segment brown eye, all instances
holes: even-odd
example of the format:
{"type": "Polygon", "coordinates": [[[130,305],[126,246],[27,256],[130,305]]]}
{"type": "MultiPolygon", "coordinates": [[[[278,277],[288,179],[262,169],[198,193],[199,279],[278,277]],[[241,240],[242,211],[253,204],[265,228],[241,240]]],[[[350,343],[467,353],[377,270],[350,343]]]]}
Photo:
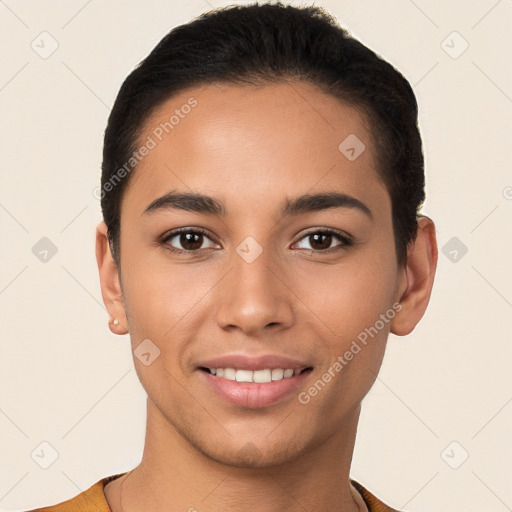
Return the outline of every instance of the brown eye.
{"type": "Polygon", "coordinates": [[[318,230],[320,231],[310,232],[300,239],[309,242],[310,247],[301,247],[304,249],[321,252],[327,252],[327,250],[336,248],[343,249],[353,244],[352,242],[348,237],[336,232],[329,230],[318,230]],[[332,246],[333,240],[337,240],[342,243],[332,246]]]}
{"type": "Polygon", "coordinates": [[[202,249],[210,248],[214,245],[210,238],[202,230],[194,229],[184,229],[176,231],[170,233],[162,240],[162,244],[169,250],[176,253],[190,253],[197,252],[202,249]],[[210,240],[211,246],[203,247],[205,240],[210,240]],[[175,241],[172,244],[171,241],[175,241]]]}
{"type": "Polygon", "coordinates": [[[313,249],[318,250],[326,249],[330,248],[333,237],[331,234],[315,233],[317,234],[309,235],[310,246],[311,245],[313,249]]]}
{"type": "Polygon", "coordinates": [[[180,243],[185,250],[196,250],[202,247],[202,243],[203,235],[195,233],[184,233],[177,235],[180,243]]]}

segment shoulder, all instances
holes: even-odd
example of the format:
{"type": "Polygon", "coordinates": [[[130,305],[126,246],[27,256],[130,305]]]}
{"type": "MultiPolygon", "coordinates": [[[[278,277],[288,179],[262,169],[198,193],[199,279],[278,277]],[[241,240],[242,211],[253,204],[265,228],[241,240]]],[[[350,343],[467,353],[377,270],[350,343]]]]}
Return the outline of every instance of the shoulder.
{"type": "Polygon", "coordinates": [[[95,512],[111,512],[103,490],[106,484],[115,479],[123,475],[123,473],[106,477],[100,480],[78,495],[70,499],[60,503],[26,511],[27,512],[90,512],[92,509],[95,512]]]}
{"type": "Polygon", "coordinates": [[[387,505],[384,503],[372,493],[361,484],[356,481],[351,479],[350,481],[360,494],[368,508],[369,512],[400,512],[400,511],[387,505]]]}

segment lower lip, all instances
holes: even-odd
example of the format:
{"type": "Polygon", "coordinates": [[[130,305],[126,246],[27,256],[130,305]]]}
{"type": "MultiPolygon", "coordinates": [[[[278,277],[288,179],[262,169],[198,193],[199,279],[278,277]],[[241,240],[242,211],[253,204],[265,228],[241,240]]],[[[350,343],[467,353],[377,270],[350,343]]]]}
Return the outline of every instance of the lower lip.
{"type": "Polygon", "coordinates": [[[289,396],[298,389],[311,372],[309,369],[298,375],[276,381],[272,381],[267,383],[252,383],[232,381],[221,377],[216,376],[202,370],[198,370],[209,386],[223,399],[231,403],[242,407],[255,409],[265,407],[273,404],[289,396]]]}

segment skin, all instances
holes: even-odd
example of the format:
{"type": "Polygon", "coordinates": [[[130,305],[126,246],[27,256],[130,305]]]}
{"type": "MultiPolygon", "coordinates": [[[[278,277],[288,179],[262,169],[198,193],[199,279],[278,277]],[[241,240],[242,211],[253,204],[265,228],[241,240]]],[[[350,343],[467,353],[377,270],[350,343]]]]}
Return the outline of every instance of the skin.
{"type": "Polygon", "coordinates": [[[130,333],[132,349],[148,337],[160,350],[160,355],[147,367],[134,357],[136,372],[148,395],[146,440],[142,460],[133,471],[105,486],[106,498],[113,512],[153,510],[196,511],[355,511],[367,509],[348,480],[361,402],[374,383],[382,361],[389,332],[402,336],[411,332],[422,317],[429,301],[437,262],[437,248],[434,223],[427,217],[419,217],[417,236],[409,250],[407,265],[398,268],[394,246],[390,197],[376,170],[376,152],[369,127],[359,110],[324,93],[312,84],[298,82],[257,86],[213,85],[186,90],[160,106],[146,123],[142,141],[193,95],[199,104],[140,162],[124,195],[121,207],[121,274],[110,253],[105,223],[97,225],[96,250],[103,299],[111,317],[120,321],[109,326],[116,335],[130,333]],[[295,393],[273,405],[257,409],[229,404],[209,389],[196,366],[199,360],[228,353],[253,354],[273,353],[307,361],[314,369],[297,392],[307,390],[346,351],[361,332],[399,301],[403,309],[307,404],[300,404],[295,393]],[[283,201],[301,195],[333,191],[348,194],[362,201],[372,211],[372,219],[356,208],[332,208],[281,219],[280,211],[283,201]],[[171,190],[207,194],[226,204],[227,217],[171,209],[143,215],[148,204],[171,190]],[[184,250],[192,246],[178,236],[161,244],[162,236],[179,227],[202,227],[209,235],[197,238],[196,253],[178,255],[170,253],[165,244],[184,250]],[[355,161],[349,161],[337,148],[349,134],[355,134],[367,147],[355,161]],[[235,250],[247,236],[253,237],[264,250],[256,260],[248,264],[235,250]],[[329,228],[350,234],[356,243],[346,248],[337,237],[315,243],[310,235],[329,228]],[[252,458],[243,455],[250,448],[252,458]]]}

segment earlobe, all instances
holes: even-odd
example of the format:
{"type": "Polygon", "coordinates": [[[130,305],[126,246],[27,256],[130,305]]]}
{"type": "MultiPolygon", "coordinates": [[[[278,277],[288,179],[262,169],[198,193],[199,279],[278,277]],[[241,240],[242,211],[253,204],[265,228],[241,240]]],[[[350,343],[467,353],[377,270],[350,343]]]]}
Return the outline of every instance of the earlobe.
{"type": "Polygon", "coordinates": [[[418,225],[416,237],[408,251],[408,257],[404,275],[405,286],[402,286],[400,301],[402,308],[392,321],[390,327],[390,332],[396,335],[403,336],[411,333],[425,313],[431,295],[437,263],[438,255],[435,226],[432,220],[424,215],[418,218],[418,225]]]}
{"type": "Polygon", "coordinates": [[[115,334],[126,334],[128,331],[124,300],[119,275],[119,270],[117,265],[112,256],[108,239],[108,230],[105,222],[100,222],[96,229],[96,258],[98,267],[102,297],[106,307],[110,316],[109,323],[110,330],[115,334]]]}

